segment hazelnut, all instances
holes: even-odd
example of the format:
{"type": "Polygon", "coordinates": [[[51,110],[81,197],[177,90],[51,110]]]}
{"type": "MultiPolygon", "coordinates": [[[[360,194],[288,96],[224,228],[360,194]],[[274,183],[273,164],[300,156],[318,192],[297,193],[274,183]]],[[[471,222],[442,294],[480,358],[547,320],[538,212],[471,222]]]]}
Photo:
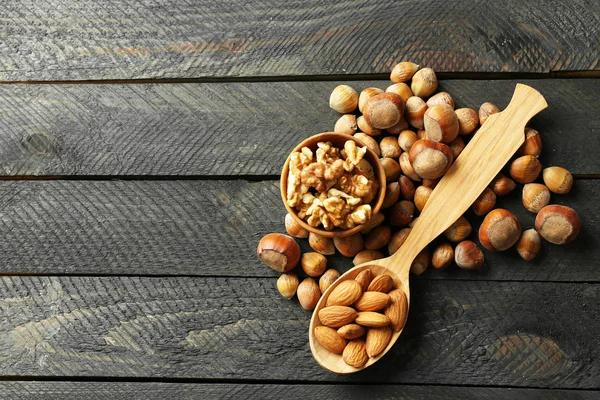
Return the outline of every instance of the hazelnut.
{"type": "Polygon", "coordinates": [[[459,125],[457,116],[452,107],[446,104],[439,104],[428,108],[424,115],[424,125],[428,138],[436,142],[449,143],[457,137],[459,129],[459,125]]]}
{"type": "Polygon", "coordinates": [[[370,97],[364,106],[364,111],[363,115],[367,124],[374,128],[381,129],[389,128],[397,124],[403,116],[404,112],[405,103],[401,96],[394,93],[384,92],[384,93],[370,97]]]}
{"type": "Polygon", "coordinates": [[[442,143],[437,143],[431,140],[425,139],[421,139],[414,143],[409,153],[409,160],[414,170],[421,178],[430,179],[435,179],[444,175],[451,166],[453,159],[452,154],[448,146],[442,143]]]}
{"type": "Polygon", "coordinates": [[[524,184],[534,182],[539,175],[542,169],[542,165],[536,157],[530,155],[526,155],[520,157],[516,159],[511,163],[510,170],[510,175],[516,182],[524,184]]]}
{"type": "Polygon", "coordinates": [[[578,214],[572,208],[560,205],[548,205],[540,210],[535,221],[535,226],[538,233],[546,240],[551,243],[559,245],[566,244],[575,239],[579,233],[581,225],[578,214]]]}
{"type": "Polygon", "coordinates": [[[406,83],[397,83],[387,87],[385,92],[398,94],[406,102],[409,98],[413,96],[413,93],[410,88],[406,83]]]}
{"type": "Polygon", "coordinates": [[[353,265],[357,266],[358,265],[371,261],[384,258],[385,257],[384,253],[378,250],[368,250],[366,249],[361,251],[357,254],[356,255],[353,260],[353,265]]]}
{"type": "Polygon", "coordinates": [[[534,213],[538,213],[542,208],[549,204],[550,198],[550,192],[546,186],[542,184],[534,183],[529,183],[524,185],[522,195],[522,200],[523,204],[527,210],[534,213]]]}
{"type": "Polygon", "coordinates": [[[542,148],[542,142],[541,137],[537,131],[531,128],[525,127],[525,141],[517,151],[516,154],[519,156],[527,155],[531,155],[537,157],[541,154],[542,148]]]}
{"type": "Polygon", "coordinates": [[[411,221],[408,225],[409,228],[413,228],[417,222],[417,220],[420,218],[416,217],[418,218],[414,218],[413,221],[411,221]]]}
{"type": "Polygon", "coordinates": [[[385,225],[381,225],[368,233],[364,241],[364,245],[366,249],[371,250],[378,250],[387,245],[391,237],[391,228],[385,225]]]}
{"type": "Polygon", "coordinates": [[[389,208],[399,200],[401,192],[400,188],[400,184],[397,182],[390,182],[386,187],[385,196],[382,204],[381,209],[389,208]]]}
{"type": "Polygon", "coordinates": [[[323,274],[319,280],[319,290],[324,294],[328,287],[340,277],[340,273],[335,270],[336,269],[330,268],[323,274]]]}
{"type": "Polygon", "coordinates": [[[394,158],[398,159],[402,151],[398,142],[397,138],[390,136],[383,138],[379,144],[380,148],[381,156],[384,157],[394,158]]]}
{"type": "Polygon", "coordinates": [[[424,115],[428,108],[424,100],[417,96],[413,96],[406,101],[405,114],[406,119],[409,124],[418,129],[424,129],[424,115]]]}
{"type": "Polygon", "coordinates": [[[536,257],[539,252],[541,248],[541,241],[539,235],[535,229],[528,229],[523,232],[519,240],[516,245],[517,252],[525,261],[530,261],[536,257]]]}
{"type": "Polygon", "coordinates": [[[324,293],[327,289],[332,284],[340,277],[340,273],[337,270],[333,269],[327,269],[320,278],[319,281],[319,289],[321,293],[324,293]]]}
{"type": "Polygon", "coordinates": [[[455,255],[454,259],[457,265],[461,268],[470,270],[479,268],[483,266],[484,262],[484,255],[482,251],[473,241],[466,240],[457,244],[457,245],[454,251],[455,255]]]}
{"type": "Polygon", "coordinates": [[[297,289],[297,295],[299,302],[303,309],[311,311],[315,308],[321,296],[321,292],[318,285],[312,278],[308,277],[303,280],[300,284],[297,289]]]}
{"type": "Polygon", "coordinates": [[[465,147],[465,143],[462,137],[458,136],[454,139],[454,140],[447,144],[453,154],[453,158],[456,159],[464,149],[465,147]]]}
{"type": "Polygon", "coordinates": [[[431,108],[432,107],[436,105],[442,104],[446,104],[450,106],[454,109],[455,103],[454,105],[454,101],[449,93],[445,92],[439,92],[428,99],[426,103],[427,107],[431,108]]]}
{"type": "Polygon", "coordinates": [[[329,104],[332,109],[338,112],[343,114],[352,112],[357,108],[358,104],[358,93],[351,87],[347,85],[338,85],[332,92],[330,96],[329,104]]]}
{"type": "Polygon", "coordinates": [[[333,238],[334,245],[339,252],[346,257],[353,257],[364,248],[363,238],[360,233],[356,233],[349,236],[341,237],[337,237],[333,238]]]}
{"type": "Polygon", "coordinates": [[[427,133],[425,129],[418,129],[417,132],[417,138],[420,139],[430,139],[427,135],[427,133]]]}
{"type": "Polygon", "coordinates": [[[327,266],[327,260],[325,256],[319,253],[315,252],[307,252],[302,255],[301,260],[301,265],[302,269],[308,276],[315,277],[322,275],[325,270],[327,266]]]}
{"type": "Polygon", "coordinates": [[[496,195],[493,190],[489,188],[485,188],[481,195],[478,197],[472,205],[472,209],[476,215],[481,216],[485,215],[489,212],[495,207],[496,201],[496,195]]]}
{"type": "Polygon", "coordinates": [[[361,113],[365,112],[364,111],[364,106],[369,99],[379,94],[384,93],[383,89],[373,87],[369,87],[362,90],[359,96],[358,104],[358,108],[361,113]]]}
{"type": "Polygon", "coordinates": [[[334,128],[334,132],[339,133],[350,135],[353,135],[358,129],[356,116],[351,114],[345,114],[340,117],[336,122],[334,128]]]}
{"type": "Polygon", "coordinates": [[[387,132],[393,135],[398,135],[403,131],[408,129],[408,124],[405,118],[403,117],[402,117],[399,122],[395,125],[391,127],[386,129],[386,133],[387,132]]]}
{"type": "Polygon", "coordinates": [[[404,226],[410,223],[414,219],[415,213],[415,205],[410,201],[405,200],[401,200],[390,208],[388,219],[390,224],[394,226],[404,226]]]}
{"type": "Polygon", "coordinates": [[[381,156],[380,151],[380,149],[378,143],[372,137],[362,132],[358,132],[353,136],[365,145],[371,150],[379,157],[381,156]]]}
{"type": "Polygon", "coordinates": [[[294,296],[299,285],[299,281],[297,275],[292,272],[287,272],[289,273],[284,273],[278,278],[277,283],[277,288],[280,294],[285,298],[290,299],[294,296]]]}
{"type": "Polygon", "coordinates": [[[422,186],[424,186],[433,189],[436,187],[440,180],[440,178],[436,178],[438,179],[423,179],[422,182],[422,186]]]}
{"type": "Polygon", "coordinates": [[[464,216],[461,216],[448,228],[444,231],[444,234],[449,241],[454,242],[458,242],[462,241],[468,237],[472,230],[471,224],[468,221],[464,216]]]}
{"type": "Polygon", "coordinates": [[[390,255],[394,254],[402,245],[405,241],[409,234],[410,234],[411,228],[403,228],[393,234],[388,245],[388,251],[390,255]]]}
{"type": "Polygon", "coordinates": [[[289,213],[287,213],[284,220],[285,224],[286,232],[291,236],[298,238],[308,238],[308,231],[301,226],[289,213]]]}
{"type": "Polygon", "coordinates": [[[498,196],[502,196],[506,195],[512,191],[516,187],[516,183],[511,179],[499,173],[492,181],[489,186],[494,192],[498,196]]]}
{"type": "Polygon", "coordinates": [[[411,89],[414,95],[423,98],[430,96],[436,90],[438,85],[438,81],[434,71],[430,68],[424,68],[417,71],[413,76],[411,85],[411,89]]]}
{"type": "Polygon", "coordinates": [[[308,236],[309,246],[315,251],[324,255],[333,255],[335,252],[335,247],[332,239],[321,236],[310,232],[308,236]]]}
{"type": "Polygon", "coordinates": [[[272,233],[264,236],[259,242],[257,252],[259,259],[266,265],[279,272],[286,272],[294,268],[300,259],[301,250],[297,242],[291,237],[287,235],[276,233],[272,233]]]}
{"type": "Polygon", "coordinates": [[[357,126],[360,132],[362,132],[370,136],[378,136],[382,134],[382,130],[374,128],[367,123],[364,117],[365,116],[361,116],[357,118],[357,126]]]}
{"type": "Polygon", "coordinates": [[[459,135],[467,135],[473,133],[479,123],[479,119],[477,111],[473,109],[469,108],[460,108],[455,110],[459,124],[459,135]]]}
{"type": "Polygon", "coordinates": [[[387,183],[392,182],[398,180],[401,174],[401,168],[398,162],[391,158],[385,157],[380,159],[380,162],[384,170],[387,183]]]}
{"type": "Polygon", "coordinates": [[[371,230],[382,224],[385,219],[385,217],[382,213],[378,213],[373,215],[372,216],[362,227],[360,231],[360,233],[365,234],[369,233],[371,230]]]}
{"type": "Polygon", "coordinates": [[[390,76],[390,80],[395,83],[402,82],[408,82],[419,69],[420,67],[419,65],[411,62],[401,62],[396,64],[392,70],[390,76]]]}
{"type": "Polygon", "coordinates": [[[417,136],[413,131],[407,130],[403,130],[399,135],[398,139],[399,147],[406,152],[410,151],[410,149],[414,143],[418,140],[417,136]]]}
{"type": "Polygon", "coordinates": [[[334,110],[342,114],[349,113],[353,112],[357,108],[358,104],[358,93],[351,87],[347,85],[338,85],[332,92],[330,96],[329,103],[330,107],[334,110]]]}
{"type": "Polygon", "coordinates": [[[357,274],[358,275],[354,278],[360,285],[363,292],[368,290],[369,287],[374,277],[370,269],[366,269],[357,274]]]}
{"type": "Polygon", "coordinates": [[[428,267],[430,263],[430,255],[429,251],[426,246],[415,258],[412,263],[409,271],[415,275],[421,275],[428,267]]]}
{"type": "Polygon", "coordinates": [[[554,167],[545,168],[543,171],[543,180],[549,190],[555,193],[560,194],[566,194],[571,190],[573,182],[573,177],[569,171],[561,167],[553,166],[554,167]]]}
{"type": "Polygon", "coordinates": [[[437,269],[441,269],[445,268],[451,264],[454,259],[454,250],[452,246],[448,243],[440,243],[435,249],[432,256],[432,263],[433,267],[437,269]]]}
{"type": "Polygon", "coordinates": [[[480,106],[479,113],[479,121],[482,126],[484,123],[490,115],[495,114],[500,112],[500,110],[493,104],[489,102],[485,102],[480,106]]]}
{"type": "Polygon", "coordinates": [[[420,213],[423,209],[433,190],[433,189],[430,188],[425,186],[419,186],[416,190],[414,196],[414,202],[415,206],[420,213]]]}
{"type": "Polygon", "coordinates": [[[487,214],[482,223],[479,230],[479,240],[484,247],[493,251],[503,251],[509,249],[518,241],[521,234],[521,225],[515,216],[507,210],[499,208],[493,210],[487,214]]]}
{"type": "Polygon", "coordinates": [[[400,155],[399,162],[401,169],[402,173],[406,176],[412,180],[417,182],[421,180],[421,178],[414,170],[409,158],[409,152],[405,152],[400,155]]]}
{"type": "Polygon", "coordinates": [[[402,197],[405,200],[411,200],[414,198],[415,190],[415,186],[412,180],[403,174],[399,179],[399,184],[402,197]]]}

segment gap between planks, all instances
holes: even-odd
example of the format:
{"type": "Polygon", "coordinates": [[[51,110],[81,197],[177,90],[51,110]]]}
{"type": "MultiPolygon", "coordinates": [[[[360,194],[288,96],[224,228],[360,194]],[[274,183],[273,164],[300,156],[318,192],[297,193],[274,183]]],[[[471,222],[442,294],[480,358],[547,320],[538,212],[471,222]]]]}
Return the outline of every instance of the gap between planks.
{"type": "MultiPolygon", "coordinates": [[[[264,280],[273,279],[276,277],[268,277],[264,275],[246,275],[222,274],[180,274],[176,275],[162,274],[141,274],[137,273],[129,274],[122,273],[116,274],[111,274],[91,273],[87,274],[77,273],[45,273],[23,272],[0,272],[0,277],[70,277],[93,278],[133,278],[156,279],[175,278],[210,279],[221,279],[238,278],[264,280]]],[[[551,280],[523,279],[516,280],[496,279],[478,279],[460,278],[444,277],[443,281],[464,282],[489,282],[504,283],[508,282],[517,283],[556,284],[576,284],[599,285],[600,281],[594,280],[579,281],[551,280]]],[[[425,277],[411,275],[411,280],[416,281],[434,281],[425,277]]],[[[439,282],[443,280],[436,280],[434,282],[439,282]]],[[[0,381],[2,377],[0,374],[0,381]]]]}
{"type": "Polygon", "coordinates": [[[598,388],[571,388],[555,387],[551,388],[533,385],[529,386],[494,385],[457,384],[437,383],[432,383],[428,382],[420,383],[388,383],[360,381],[345,382],[333,381],[292,380],[274,379],[224,379],[202,378],[179,378],[157,377],[124,377],[116,376],[112,377],[94,376],[34,376],[4,375],[0,377],[0,382],[9,382],[20,381],[27,382],[31,381],[50,382],[108,382],[131,383],[170,383],[193,384],[234,384],[257,385],[303,385],[318,386],[341,385],[366,386],[413,386],[436,387],[461,388],[502,389],[509,389],[522,390],[527,389],[560,390],[578,392],[593,392],[598,391],[598,388]]]}
{"type": "MultiPolygon", "coordinates": [[[[96,80],[68,80],[46,81],[41,80],[17,81],[0,81],[0,85],[51,85],[80,84],[84,85],[107,84],[121,85],[130,84],[170,84],[193,83],[226,83],[249,82],[292,82],[315,81],[349,81],[372,80],[389,80],[389,73],[374,73],[372,74],[342,74],[320,75],[292,75],[270,76],[226,77],[184,78],[130,79],[96,80]]],[[[565,79],[600,78],[600,70],[589,70],[585,71],[569,71],[565,72],[553,71],[545,73],[499,72],[436,72],[437,77],[441,80],[503,80],[526,79],[565,79]]]]}
{"type": "MultiPolygon", "coordinates": [[[[204,180],[211,181],[217,180],[228,181],[239,180],[252,182],[271,181],[279,181],[280,175],[265,175],[86,175],[44,176],[25,175],[15,176],[0,176],[0,181],[24,180],[45,181],[53,181],[57,180],[72,181],[200,181],[204,180]]],[[[600,179],[600,174],[573,174],[574,180],[591,180],[600,179]]]]}

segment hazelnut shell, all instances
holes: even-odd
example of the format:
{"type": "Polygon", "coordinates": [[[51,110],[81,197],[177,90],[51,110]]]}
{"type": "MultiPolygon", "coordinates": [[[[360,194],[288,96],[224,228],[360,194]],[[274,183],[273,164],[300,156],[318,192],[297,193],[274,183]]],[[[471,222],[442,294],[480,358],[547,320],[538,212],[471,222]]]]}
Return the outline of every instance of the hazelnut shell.
{"type": "Polygon", "coordinates": [[[486,248],[493,251],[503,251],[508,249],[514,245],[519,239],[521,234],[521,226],[514,214],[504,209],[499,208],[493,210],[487,214],[482,223],[479,230],[479,239],[482,245],[486,248]]]}

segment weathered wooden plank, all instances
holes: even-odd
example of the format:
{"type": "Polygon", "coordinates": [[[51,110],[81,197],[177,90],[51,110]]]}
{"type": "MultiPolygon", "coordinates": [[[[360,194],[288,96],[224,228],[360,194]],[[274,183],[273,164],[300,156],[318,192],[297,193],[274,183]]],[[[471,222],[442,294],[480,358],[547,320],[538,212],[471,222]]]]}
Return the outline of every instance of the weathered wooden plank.
{"type": "MultiPolygon", "coordinates": [[[[257,276],[276,277],[276,273],[260,263],[256,256],[256,244],[265,233],[284,232],[283,223],[285,212],[279,195],[278,182],[212,181],[2,181],[0,185],[0,232],[4,232],[0,247],[0,270],[6,273],[81,274],[124,274],[226,276],[257,276]]],[[[600,281],[599,213],[600,180],[577,180],[572,193],[566,196],[555,196],[555,201],[574,207],[582,216],[583,226],[579,239],[567,246],[555,246],[544,243],[542,252],[534,262],[526,262],[520,259],[514,250],[501,253],[486,252],[487,266],[480,271],[464,271],[454,267],[444,271],[430,271],[423,275],[424,279],[463,279],[579,281],[600,281]]],[[[534,216],[523,208],[516,192],[512,199],[502,199],[498,204],[514,211],[526,229],[533,226],[534,216]]],[[[341,257],[330,257],[330,265],[342,271],[351,267],[351,260],[341,257]]],[[[306,240],[300,240],[304,249],[309,250],[306,240]]],[[[472,221],[478,226],[481,220],[473,217],[472,221]]]]}
{"type": "MultiPolygon", "coordinates": [[[[299,142],[310,135],[331,130],[338,116],[328,105],[329,93],[340,82],[262,82],[159,85],[15,85],[0,87],[0,175],[277,175],[289,151],[299,142]]],[[[531,122],[543,134],[545,149],[542,162],[563,165],[578,174],[600,174],[600,165],[597,161],[600,144],[600,117],[596,111],[597,95],[600,90],[600,79],[572,80],[538,80],[522,81],[538,89],[547,99],[550,107],[531,122]]],[[[478,81],[450,80],[441,82],[440,90],[447,90],[455,97],[458,106],[477,107],[485,101],[492,101],[502,108],[508,103],[517,81],[478,81]]],[[[358,89],[371,86],[387,87],[389,81],[347,82],[358,89]]]]}
{"type": "Polygon", "coordinates": [[[301,309],[297,302],[284,299],[277,293],[270,278],[250,278],[31,277],[2,277],[0,281],[0,374],[15,376],[86,376],[220,379],[284,380],[424,384],[527,386],[546,388],[599,389],[600,348],[594,338],[600,315],[600,284],[508,282],[415,281],[411,286],[411,310],[404,333],[389,354],[373,367],[352,376],[339,376],[325,371],[314,362],[309,349],[307,331],[310,313],[301,309]]]}
{"type": "Polygon", "coordinates": [[[511,0],[491,3],[472,0],[449,5],[441,0],[426,2],[411,0],[398,2],[389,0],[369,1],[322,2],[315,0],[293,3],[282,1],[256,2],[249,3],[236,0],[207,3],[159,0],[143,3],[119,0],[109,2],[56,0],[49,2],[16,0],[7,2],[2,9],[3,43],[0,49],[0,79],[5,81],[223,77],[281,75],[361,74],[387,71],[398,60],[409,59],[446,71],[538,72],[600,69],[600,7],[597,2],[582,0],[563,2],[555,0],[545,2],[543,8],[534,0],[511,0]]]}
{"type": "Polygon", "coordinates": [[[70,398],[129,400],[162,400],[166,398],[187,399],[209,398],[214,399],[238,399],[242,398],[265,399],[288,399],[292,400],[341,398],[352,400],[391,398],[400,398],[404,400],[478,400],[482,399],[497,400],[504,400],[508,398],[517,400],[596,400],[600,395],[600,391],[577,390],[537,389],[480,387],[398,385],[316,384],[274,384],[252,383],[224,384],[166,383],[156,382],[99,382],[9,381],[0,383],[0,396],[6,400],[48,400],[70,398]]]}

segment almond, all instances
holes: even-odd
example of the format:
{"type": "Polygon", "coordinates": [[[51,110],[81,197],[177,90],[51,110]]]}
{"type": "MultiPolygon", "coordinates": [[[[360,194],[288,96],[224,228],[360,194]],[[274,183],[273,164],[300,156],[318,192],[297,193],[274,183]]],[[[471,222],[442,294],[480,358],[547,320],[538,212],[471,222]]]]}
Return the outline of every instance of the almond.
{"type": "Polygon", "coordinates": [[[354,307],[360,311],[376,311],[381,309],[387,306],[390,300],[389,295],[379,292],[372,292],[368,291],[363,293],[361,297],[355,302],[354,307]]]}
{"type": "Polygon", "coordinates": [[[330,306],[322,309],[318,312],[319,319],[322,324],[332,328],[339,328],[354,321],[357,316],[357,312],[353,308],[344,306],[330,306]]]}
{"type": "Polygon", "coordinates": [[[373,291],[387,293],[392,289],[393,285],[393,281],[390,275],[384,275],[380,275],[374,278],[368,287],[367,291],[373,291]]]}
{"type": "Polygon", "coordinates": [[[359,312],[355,319],[355,323],[359,324],[366,327],[376,327],[374,328],[386,326],[390,324],[390,319],[386,315],[375,312],[367,311],[359,312]]]}
{"type": "Polygon", "coordinates": [[[388,326],[378,328],[372,328],[368,330],[366,341],[366,350],[369,357],[375,357],[382,353],[387,347],[392,337],[392,328],[388,326]]]}
{"type": "Polygon", "coordinates": [[[337,330],[338,335],[343,338],[349,340],[356,339],[364,335],[366,331],[365,328],[357,324],[349,324],[343,326],[337,330]]]}
{"type": "Polygon", "coordinates": [[[353,367],[358,368],[364,366],[367,362],[369,358],[368,354],[367,354],[365,341],[362,339],[357,339],[349,342],[347,346],[344,349],[342,357],[345,363],[353,367]]]}
{"type": "Polygon", "coordinates": [[[408,304],[406,296],[404,292],[400,289],[396,289],[388,293],[390,299],[390,303],[386,309],[384,313],[390,320],[395,332],[399,332],[403,327],[405,323],[407,315],[408,309],[408,304]]]}
{"type": "Polygon", "coordinates": [[[366,269],[362,271],[355,277],[355,280],[360,284],[363,291],[367,291],[368,288],[370,284],[373,279],[373,275],[370,269],[366,269]]]}
{"type": "Polygon", "coordinates": [[[336,305],[343,306],[348,306],[355,302],[362,294],[362,289],[360,285],[357,281],[353,280],[347,280],[342,282],[334,288],[327,299],[326,306],[332,306],[336,305]]]}
{"type": "Polygon", "coordinates": [[[315,337],[320,344],[326,349],[331,352],[337,354],[342,354],[347,342],[338,334],[336,330],[325,326],[319,326],[315,328],[314,333],[315,337]]]}

